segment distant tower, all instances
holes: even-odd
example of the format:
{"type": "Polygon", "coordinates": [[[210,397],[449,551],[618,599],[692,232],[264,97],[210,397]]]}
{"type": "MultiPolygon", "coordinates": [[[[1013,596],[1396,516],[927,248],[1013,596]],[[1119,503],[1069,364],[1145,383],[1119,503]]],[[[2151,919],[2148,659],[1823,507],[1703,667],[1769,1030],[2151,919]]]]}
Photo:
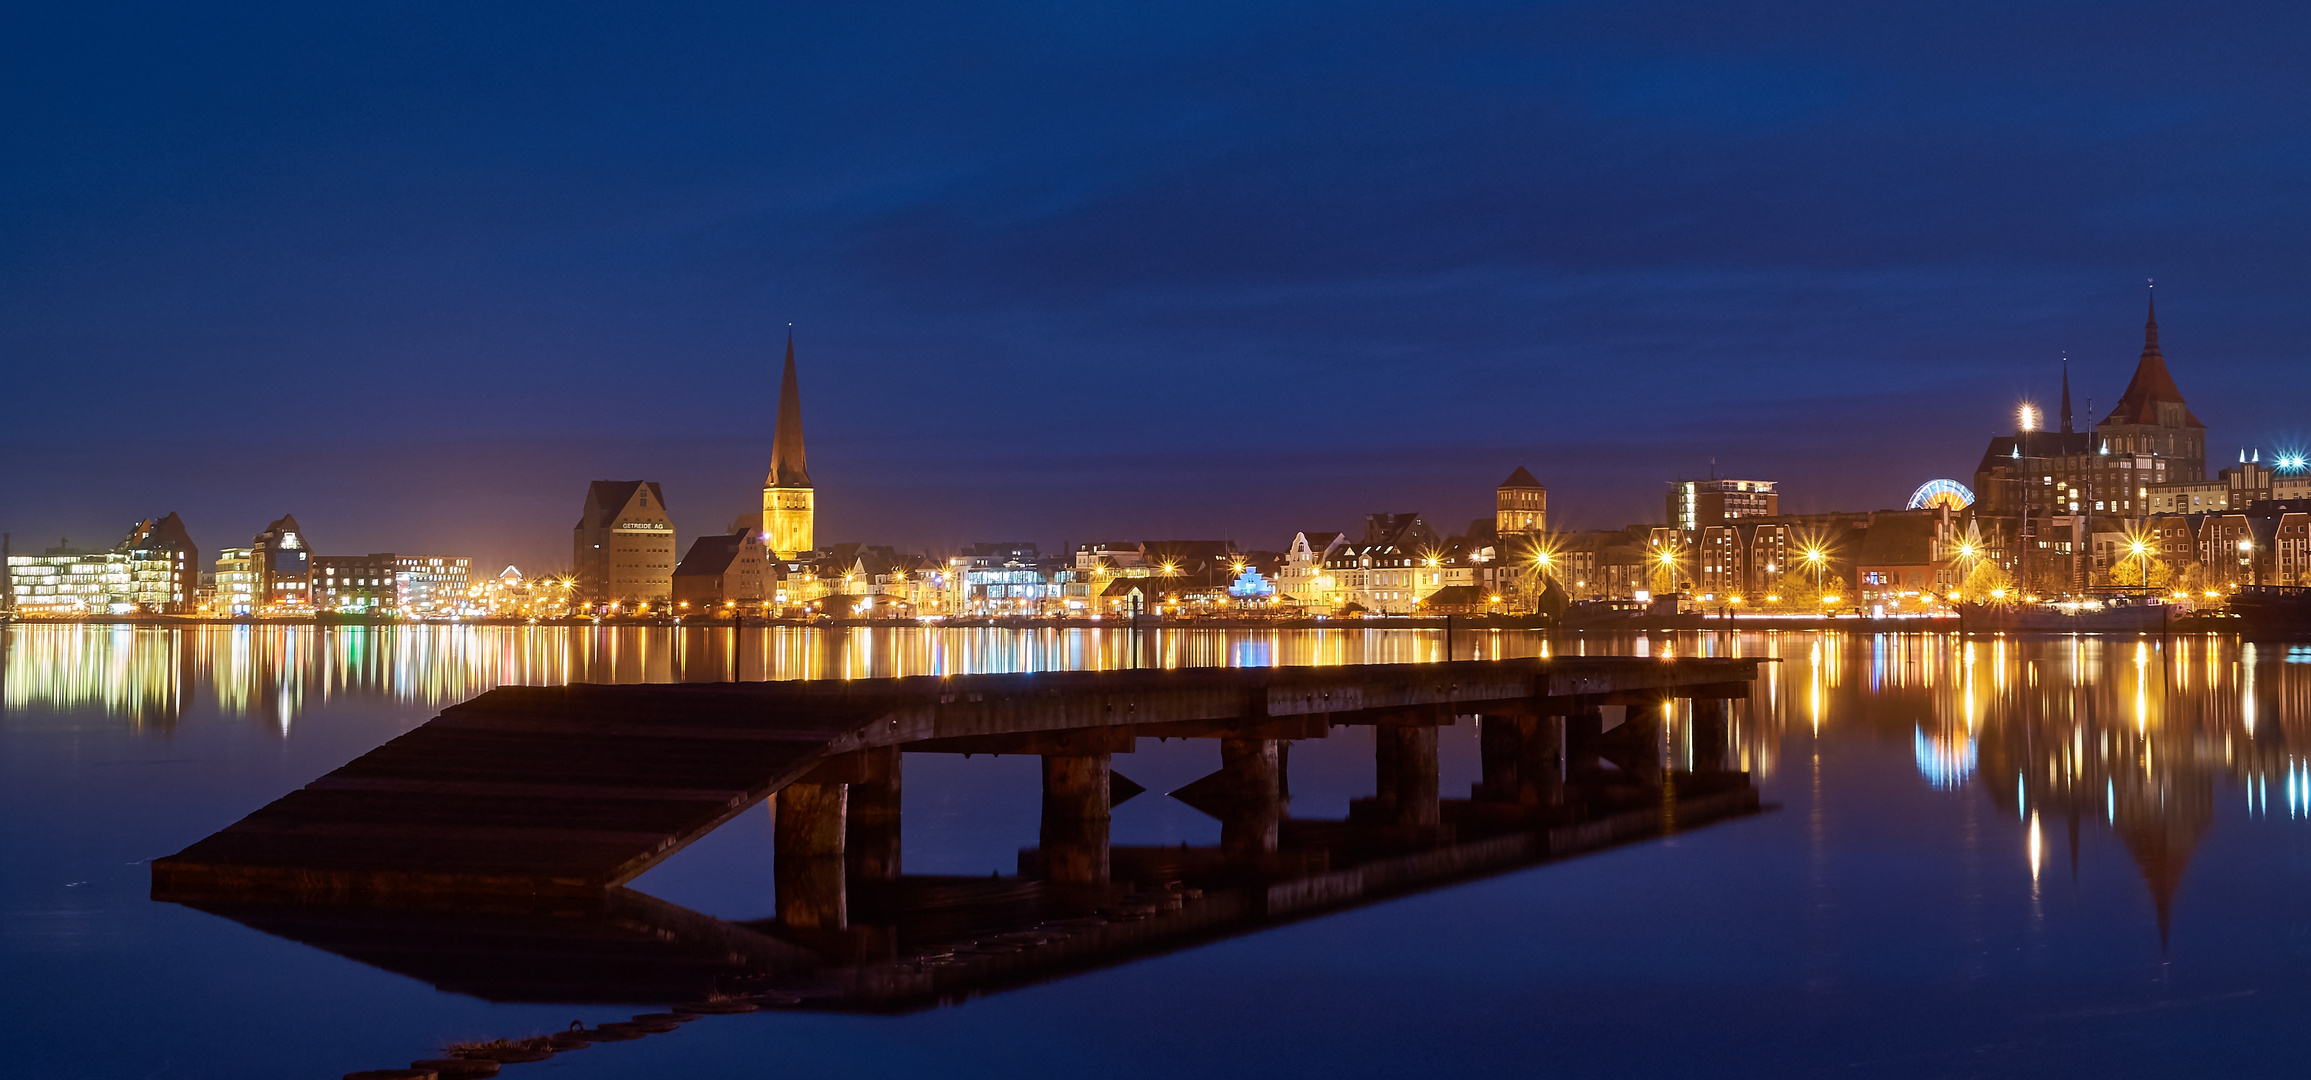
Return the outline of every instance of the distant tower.
{"type": "Polygon", "coordinates": [[[1538,536],[1546,531],[1546,490],[1526,468],[1519,466],[1496,490],[1496,534],[1502,537],[1517,535],[1538,536]]]}
{"type": "Polygon", "coordinates": [[[2206,478],[2205,427],[2191,411],[2170,374],[2161,349],[2154,301],[2149,307],[2145,328],[2145,342],[2138,366],[2116,407],[2096,426],[2097,442],[2107,442],[2116,455],[2148,455],[2161,459],[2163,482],[2201,482],[2206,478]]]}
{"type": "Polygon", "coordinates": [[[799,390],[791,332],[785,358],[774,438],[772,461],[763,492],[762,528],[766,547],[781,559],[789,559],[814,548],[815,494],[806,469],[799,390]]]}
{"type": "Polygon", "coordinates": [[[2061,433],[2068,434],[2073,432],[2073,414],[2068,376],[2067,355],[2063,359],[2061,400],[2060,413],[2061,433]]]}

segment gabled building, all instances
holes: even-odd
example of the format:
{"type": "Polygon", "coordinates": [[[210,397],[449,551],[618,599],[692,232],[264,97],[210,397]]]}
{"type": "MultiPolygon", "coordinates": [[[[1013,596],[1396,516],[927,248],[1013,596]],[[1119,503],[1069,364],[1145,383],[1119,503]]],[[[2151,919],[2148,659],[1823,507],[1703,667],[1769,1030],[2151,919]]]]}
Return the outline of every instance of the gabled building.
{"type": "Polygon", "coordinates": [[[159,519],[145,519],[133,527],[117,549],[129,563],[130,599],[142,613],[185,614],[193,612],[200,581],[199,552],[178,515],[174,511],[159,519]]]}
{"type": "Polygon", "coordinates": [[[271,524],[253,539],[250,549],[251,567],[256,576],[257,614],[307,614],[314,610],[311,583],[312,546],[293,515],[286,515],[271,524]]]}
{"type": "Polygon", "coordinates": [[[1325,572],[1325,562],[1348,540],[1347,533],[1328,530],[1302,530],[1294,535],[1276,577],[1277,594],[1283,601],[1310,607],[1337,607],[1335,580],[1325,572]]]}
{"type": "Polygon", "coordinates": [[[596,481],[590,484],[580,519],[573,531],[573,567],[579,601],[584,604],[619,604],[622,610],[671,601],[676,539],[658,483],[646,481],[596,481]]]}
{"type": "Polygon", "coordinates": [[[1465,551],[1444,542],[1417,512],[1396,514],[1387,513],[1368,515],[1364,543],[1338,545],[1324,561],[1324,574],[1333,580],[1338,602],[1344,607],[1352,605],[1382,614],[1411,614],[1427,594],[1450,585],[1474,585],[1475,570],[1465,551]]]}
{"type": "Polygon", "coordinates": [[[677,613],[698,616],[760,612],[764,604],[775,601],[778,563],[771,558],[759,532],[751,529],[727,535],[714,535],[697,538],[671,576],[671,597],[677,613]]]}

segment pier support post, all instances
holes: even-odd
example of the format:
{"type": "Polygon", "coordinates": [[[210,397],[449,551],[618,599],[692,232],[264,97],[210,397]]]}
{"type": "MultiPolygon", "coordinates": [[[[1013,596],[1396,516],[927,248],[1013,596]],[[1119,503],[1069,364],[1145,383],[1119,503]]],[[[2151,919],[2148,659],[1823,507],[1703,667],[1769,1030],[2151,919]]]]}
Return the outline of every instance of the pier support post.
{"type": "Polygon", "coordinates": [[[901,748],[894,746],[858,751],[861,780],[848,785],[846,859],[851,878],[862,881],[891,881],[901,875],[901,748]]]}
{"type": "Polygon", "coordinates": [[[793,783],[780,790],[775,797],[774,848],[774,878],[778,919],[786,926],[801,929],[842,929],[847,923],[844,866],[847,785],[793,783]]]}
{"type": "Polygon", "coordinates": [[[1692,718],[1690,729],[1692,752],[1692,771],[1697,772],[1719,772],[1727,770],[1730,745],[1729,702],[1715,698],[1695,698],[1692,703],[1692,718]]]}
{"type": "Polygon", "coordinates": [[[1490,800],[1530,806],[1558,805],[1563,799],[1562,769],[1563,721],[1561,717],[1518,717],[1491,715],[1480,719],[1480,751],[1483,773],[1482,796],[1490,800]]]}
{"type": "Polygon", "coordinates": [[[1043,797],[1041,846],[1044,850],[1049,881],[1065,884],[1097,884],[1109,881],[1110,758],[1108,754],[1073,756],[1043,756],[1043,797]]]}
{"type": "Polygon", "coordinates": [[[1603,732],[1603,718],[1600,710],[1592,708],[1563,717],[1564,772],[1569,777],[1594,766],[1599,756],[1596,745],[1603,732]]]}
{"type": "Polygon", "coordinates": [[[1283,812],[1279,745],[1276,740],[1224,738],[1220,740],[1222,775],[1227,776],[1232,806],[1222,822],[1222,848],[1239,852],[1272,852],[1277,849],[1283,812]]]}
{"type": "Polygon", "coordinates": [[[1384,724],[1374,727],[1377,799],[1392,809],[1394,825],[1407,826],[1434,826],[1440,822],[1437,744],[1437,731],[1433,726],[1384,724]]]}
{"type": "Polygon", "coordinates": [[[1663,781],[1664,752],[1663,733],[1666,727],[1665,707],[1663,703],[1629,706],[1624,724],[1629,771],[1641,784],[1658,787],[1663,781]]]}

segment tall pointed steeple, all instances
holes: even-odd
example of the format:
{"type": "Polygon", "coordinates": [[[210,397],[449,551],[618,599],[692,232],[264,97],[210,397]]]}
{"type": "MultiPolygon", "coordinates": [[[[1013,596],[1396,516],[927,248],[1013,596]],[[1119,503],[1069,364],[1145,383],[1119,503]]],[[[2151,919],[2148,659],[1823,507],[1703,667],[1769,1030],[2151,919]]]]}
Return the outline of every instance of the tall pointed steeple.
{"type": "Polygon", "coordinates": [[[806,468],[799,388],[792,334],[790,329],[782,378],[775,427],[772,461],[763,492],[762,531],[766,547],[781,559],[793,559],[815,547],[815,492],[806,468]]]}
{"type": "Polygon", "coordinates": [[[776,419],[772,461],[765,487],[792,488],[808,488],[812,486],[807,472],[801,416],[801,406],[793,342],[790,330],[786,352],[776,419]]]}
{"type": "Polygon", "coordinates": [[[2102,423],[2107,426],[2120,424],[2159,425],[2161,421],[2158,405],[2164,403],[2182,407],[2166,426],[2204,429],[2204,425],[2190,412],[2166,365],[2160,345],[2154,298],[2150,303],[2145,329],[2145,345],[2132,378],[2113,411],[2102,423]]]}
{"type": "Polygon", "coordinates": [[[2158,327],[2155,316],[2155,287],[2151,287],[2147,301],[2146,340],[2143,356],[2148,357],[2157,356],[2163,359],[2158,340],[2158,327]]]}
{"type": "Polygon", "coordinates": [[[2073,432],[2073,414],[2068,374],[2067,355],[2063,359],[2062,385],[2060,411],[2061,433],[2068,434],[2073,432]]]}

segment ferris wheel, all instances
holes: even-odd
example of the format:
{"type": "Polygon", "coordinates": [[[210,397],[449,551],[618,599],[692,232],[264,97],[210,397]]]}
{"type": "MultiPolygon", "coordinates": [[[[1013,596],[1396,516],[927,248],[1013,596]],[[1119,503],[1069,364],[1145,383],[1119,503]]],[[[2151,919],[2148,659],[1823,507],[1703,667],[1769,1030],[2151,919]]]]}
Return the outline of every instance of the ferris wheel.
{"type": "Polygon", "coordinates": [[[1974,502],[1974,493],[1956,480],[1944,479],[1935,479],[1922,484],[1909,499],[1907,509],[1945,508],[1954,511],[1962,509],[1974,502]]]}

